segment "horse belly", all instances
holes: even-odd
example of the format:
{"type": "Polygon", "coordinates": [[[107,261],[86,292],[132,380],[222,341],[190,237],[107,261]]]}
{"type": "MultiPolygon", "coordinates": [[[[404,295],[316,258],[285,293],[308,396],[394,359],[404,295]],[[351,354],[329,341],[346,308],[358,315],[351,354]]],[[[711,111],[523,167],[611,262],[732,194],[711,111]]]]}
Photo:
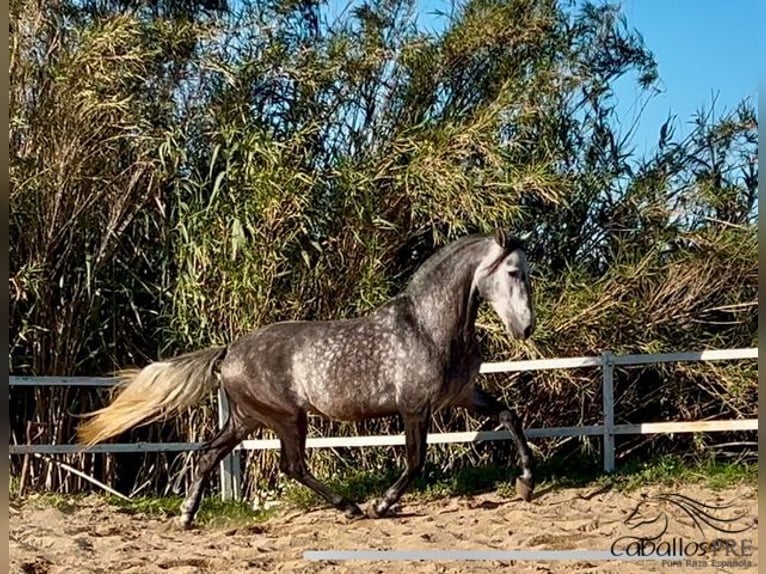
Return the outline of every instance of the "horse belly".
{"type": "Polygon", "coordinates": [[[315,394],[309,398],[307,407],[314,412],[334,420],[349,421],[357,421],[393,415],[398,413],[393,394],[382,391],[372,392],[329,393],[315,394]]]}
{"type": "Polygon", "coordinates": [[[390,385],[376,377],[362,376],[358,373],[343,373],[341,369],[330,369],[325,372],[303,372],[299,369],[294,372],[294,381],[307,409],[335,420],[353,421],[390,415],[397,413],[395,391],[390,385]]]}

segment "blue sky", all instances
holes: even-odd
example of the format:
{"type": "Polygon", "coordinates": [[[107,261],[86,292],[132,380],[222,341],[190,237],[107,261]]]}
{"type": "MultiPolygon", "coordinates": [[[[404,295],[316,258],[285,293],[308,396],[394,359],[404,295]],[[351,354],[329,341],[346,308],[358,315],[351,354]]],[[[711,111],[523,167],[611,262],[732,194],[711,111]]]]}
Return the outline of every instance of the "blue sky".
{"type": "MultiPolygon", "coordinates": [[[[678,136],[689,132],[687,125],[696,110],[711,105],[713,94],[717,95],[716,110],[733,109],[742,98],[749,96],[757,103],[759,36],[758,28],[759,14],[756,0],[623,0],[622,5],[629,24],[641,33],[648,48],[653,52],[659,68],[661,93],[653,97],[644,111],[634,141],[637,151],[642,152],[656,143],[659,129],[670,111],[677,116],[675,126],[678,136]]],[[[621,82],[618,86],[617,95],[627,118],[637,99],[635,84],[621,82]]]]}
{"type": "MultiPolygon", "coordinates": [[[[677,138],[689,133],[693,114],[703,107],[709,108],[716,96],[716,116],[732,109],[745,97],[750,96],[756,104],[757,93],[759,33],[757,27],[759,12],[756,0],[621,0],[621,5],[629,26],[638,30],[657,62],[660,76],[659,93],[648,99],[640,94],[634,78],[624,77],[615,86],[621,120],[625,130],[631,125],[641,105],[645,104],[632,142],[639,154],[650,152],[656,144],[660,128],[670,114],[676,116],[674,127],[677,138]]],[[[449,12],[450,0],[419,0],[418,24],[430,30],[441,29],[445,20],[431,15],[434,10],[449,12]]]]}

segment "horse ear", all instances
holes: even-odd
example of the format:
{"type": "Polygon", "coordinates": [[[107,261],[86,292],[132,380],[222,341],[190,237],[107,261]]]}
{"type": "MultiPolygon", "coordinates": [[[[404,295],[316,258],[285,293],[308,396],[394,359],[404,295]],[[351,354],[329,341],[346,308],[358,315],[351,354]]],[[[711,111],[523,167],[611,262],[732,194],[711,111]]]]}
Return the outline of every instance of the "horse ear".
{"type": "Polygon", "coordinates": [[[498,245],[504,248],[506,247],[507,238],[506,234],[504,230],[500,228],[495,230],[494,238],[498,245]]]}
{"type": "Polygon", "coordinates": [[[526,232],[519,236],[518,239],[519,243],[522,250],[523,250],[528,253],[528,244],[529,240],[533,237],[531,232],[526,232]]]}

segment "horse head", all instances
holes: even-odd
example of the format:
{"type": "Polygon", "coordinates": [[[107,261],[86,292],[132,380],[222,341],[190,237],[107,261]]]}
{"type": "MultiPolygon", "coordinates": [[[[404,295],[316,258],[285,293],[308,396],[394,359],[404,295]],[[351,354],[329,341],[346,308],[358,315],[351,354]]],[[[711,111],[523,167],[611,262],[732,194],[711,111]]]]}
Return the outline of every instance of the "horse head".
{"type": "Polygon", "coordinates": [[[489,302],[505,326],[508,333],[517,338],[524,339],[529,338],[535,330],[536,320],[532,288],[527,259],[523,243],[520,239],[507,234],[499,229],[494,235],[494,241],[491,248],[477,269],[474,278],[474,286],[483,300],[489,302]]]}

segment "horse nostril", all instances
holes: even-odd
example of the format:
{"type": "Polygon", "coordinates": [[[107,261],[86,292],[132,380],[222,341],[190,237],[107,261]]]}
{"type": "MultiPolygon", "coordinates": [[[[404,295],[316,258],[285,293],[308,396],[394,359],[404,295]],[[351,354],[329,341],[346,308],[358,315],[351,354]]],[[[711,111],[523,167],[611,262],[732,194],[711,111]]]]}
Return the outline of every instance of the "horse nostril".
{"type": "Polygon", "coordinates": [[[524,330],[524,338],[528,338],[531,336],[533,329],[532,325],[528,325],[524,330]]]}

